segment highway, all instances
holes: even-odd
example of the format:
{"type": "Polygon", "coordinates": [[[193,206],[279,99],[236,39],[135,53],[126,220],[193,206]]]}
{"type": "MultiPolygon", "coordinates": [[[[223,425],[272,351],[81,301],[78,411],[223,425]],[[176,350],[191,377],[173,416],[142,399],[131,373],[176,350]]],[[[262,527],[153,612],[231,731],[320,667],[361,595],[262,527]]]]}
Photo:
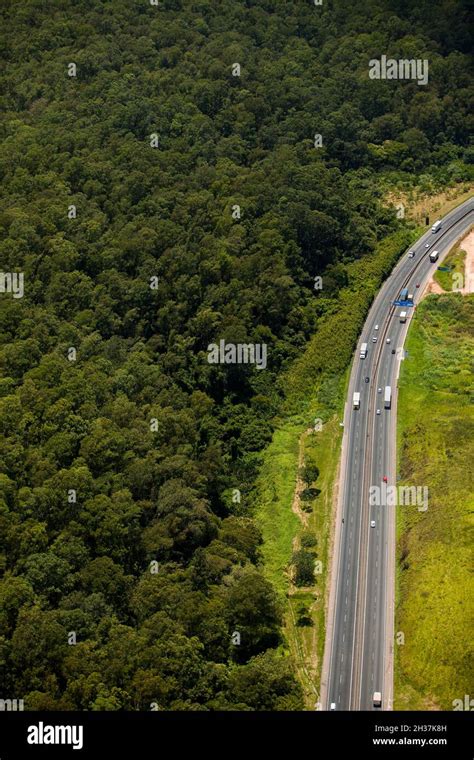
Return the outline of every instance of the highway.
{"type": "Polygon", "coordinates": [[[415,308],[392,306],[404,286],[413,294],[415,306],[428,280],[450,248],[474,223],[474,198],[444,216],[441,230],[433,235],[430,228],[410,249],[416,252],[412,259],[405,252],[373,302],[355,353],[350,378],[345,413],[330,594],[321,688],[321,702],[324,709],[347,710],[373,710],[373,692],[382,692],[382,709],[392,709],[393,699],[394,600],[395,586],[395,507],[369,506],[369,486],[381,486],[385,475],[389,485],[396,485],[396,388],[405,337],[415,308]],[[392,387],[391,409],[384,409],[384,386],[392,387]],[[353,391],[360,391],[360,409],[353,410],[353,391]],[[369,346],[366,359],[358,358],[363,341],[369,346]],[[429,252],[439,250],[439,261],[430,263],[429,252]],[[399,315],[402,310],[408,311],[407,323],[400,323],[399,315]]]}

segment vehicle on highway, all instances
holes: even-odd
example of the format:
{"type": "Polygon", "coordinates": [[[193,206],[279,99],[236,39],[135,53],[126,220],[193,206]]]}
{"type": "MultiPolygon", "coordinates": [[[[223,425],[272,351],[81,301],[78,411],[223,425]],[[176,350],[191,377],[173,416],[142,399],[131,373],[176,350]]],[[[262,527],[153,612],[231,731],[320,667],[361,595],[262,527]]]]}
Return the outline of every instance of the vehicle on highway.
{"type": "Polygon", "coordinates": [[[398,380],[399,360],[407,356],[404,343],[410,315],[410,325],[416,314],[407,310],[419,308],[422,287],[444,261],[445,253],[473,224],[474,200],[448,215],[438,235],[439,255],[434,268],[429,255],[435,251],[436,236],[427,224],[416,249],[404,249],[406,259],[412,252],[419,260],[414,268],[402,259],[377,294],[358,335],[360,348],[363,340],[374,347],[366,365],[374,362],[374,377],[367,383],[356,361],[357,335],[353,349],[349,390],[345,394],[345,413],[349,428],[345,432],[339,486],[340,502],[334,520],[335,547],[332,557],[332,575],[329,606],[331,621],[326,630],[323,688],[320,699],[328,712],[333,700],[337,711],[355,710],[380,712],[392,708],[394,655],[393,648],[393,613],[398,591],[396,574],[397,564],[393,557],[397,542],[396,509],[377,510],[368,496],[369,489],[378,484],[378,503],[391,504],[398,494],[403,504],[395,462],[400,456],[395,413],[398,405],[398,385],[404,379],[398,380]],[[370,389],[360,391],[360,415],[350,415],[350,386],[372,384],[370,389]],[[395,336],[384,351],[376,348],[379,332],[386,341],[391,327],[395,336]],[[384,392],[389,387],[390,406],[386,409],[384,392]],[[410,292],[417,298],[417,305],[406,301],[410,292]],[[373,316],[384,320],[376,331],[373,316]],[[406,313],[406,323],[399,327],[401,312],[406,313]],[[378,379],[395,385],[377,387],[378,379]],[[373,421],[373,404],[381,423],[373,421]],[[345,512],[351,518],[345,531],[345,512]],[[420,276],[413,284],[413,274],[420,276]],[[379,475],[383,466],[388,471],[379,475]],[[405,300],[399,296],[404,289],[405,300]]]}
{"type": "Polygon", "coordinates": [[[330,706],[330,710],[332,711],[336,710],[336,704],[335,702],[331,702],[330,706]]]}
{"type": "Polygon", "coordinates": [[[440,220],[436,220],[432,227],[432,233],[434,234],[438,232],[441,229],[442,225],[442,221],[440,220]]]}
{"type": "Polygon", "coordinates": [[[375,528],[376,525],[375,520],[372,520],[370,524],[371,526],[371,528],[375,528]]]}
{"type": "Polygon", "coordinates": [[[377,336],[373,336],[372,338],[372,342],[375,343],[377,342],[377,336]]]}
{"type": "Polygon", "coordinates": [[[391,343],[391,339],[389,336],[386,340],[386,343],[389,344],[391,343]]]}
{"type": "Polygon", "coordinates": [[[379,326],[377,323],[374,328],[375,331],[378,331],[379,330],[379,326]]]}
{"type": "Polygon", "coordinates": [[[366,377],[365,380],[366,383],[370,382],[369,381],[369,377],[366,377]]]}
{"type": "Polygon", "coordinates": [[[429,256],[430,262],[434,262],[437,261],[439,254],[440,253],[436,250],[435,250],[431,252],[429,256]]]}
{"type": "Polygon", "coordinates": [[[360,392],[354,392],[353,397],[353,408],[355,409],[359,409],[360,407],[360,392]]]}
{"type": "Polygon", "coordinates": [[[362,359],[366,358],[367,354],[367,343],[362,343],[360,350],[360,359],[362,359]]]}
{"type": "Polygon", "coordinates": [[[414,258],[415,254],[415,250],[414,252],[413,250],[409,252],[408,257],[410,258],[414,258]]]}
{"type": "Polygon", "coordinates": [[[420,287],[420,283],[417,283],[416,286],[416,288],[419,288],[420,287]]]}
{"type": "Polygon", "coordinates": [[[399,317],[400,324],[401,323],[405,323],[406,321],[407,316],[407,312],[405,311],[401,311],[399,317]]]}
{"type": "Polygon", "coordinates": [[[384,401],[384,405],[385,409],[390,409],[391,407],[391,387],[386,385],[385,390],[384,401]]]}

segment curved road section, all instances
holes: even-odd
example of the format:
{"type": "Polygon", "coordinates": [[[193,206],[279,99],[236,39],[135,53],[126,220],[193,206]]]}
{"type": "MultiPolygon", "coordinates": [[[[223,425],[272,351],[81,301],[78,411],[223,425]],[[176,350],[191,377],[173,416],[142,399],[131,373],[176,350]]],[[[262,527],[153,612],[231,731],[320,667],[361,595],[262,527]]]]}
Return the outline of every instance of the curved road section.
{"type": "Polygon", "coordinates": [[[442,218],[441,228],[434,233],[430,229],[409,250],[404,254],[379,292],[368,315],[353,362],[345,411],[339,491],[325,652],[323,667],[321,698],[324,709],[350,710],[392,709],[393,695],[394,599],[395,581],[395,506],[370,505],[369,488],[378,485],[382,496],[384,486],[396,485],[396,418],[397,382],[405,337],[416,303],[427,281],[451,247],[474,223],[474,200],[472,198],[442,218]],[[393,306],[404,288],[413,296],[414,306],[393,306]],[[360,351],[362,343],[367,343],[367,355],[361,359],[360,351]],[[390,402],[384,398],[386,386],[392,390],[390,402]],[[354,408],[354,393],[360,394],[359,408],[354,408]],[[436,250],[439,254],[437,262],[430,261],[430,254],[436,250]],[[379,705],[373,697],[377,691],[382,697],[379,705]],[[402,321],[401,311],[407,312],[406,322],[402,321]]]}

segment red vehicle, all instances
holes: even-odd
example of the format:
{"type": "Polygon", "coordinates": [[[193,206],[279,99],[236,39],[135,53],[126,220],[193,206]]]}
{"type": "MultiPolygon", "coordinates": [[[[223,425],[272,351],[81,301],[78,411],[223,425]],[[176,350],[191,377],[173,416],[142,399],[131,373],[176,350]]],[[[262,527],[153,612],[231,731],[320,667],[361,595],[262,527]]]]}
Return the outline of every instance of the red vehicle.
{"type": "Polygon", "coordinates": [[[386,475],[384,475],[383,478],[383,482],[386,483],[388,482],[388,479],[386,475]]]}
{"type": "Polygon", "coordinates": [[[416,285],[416,288],[419,288],[420,286],[420,285],[418,282],[416,285]]]}

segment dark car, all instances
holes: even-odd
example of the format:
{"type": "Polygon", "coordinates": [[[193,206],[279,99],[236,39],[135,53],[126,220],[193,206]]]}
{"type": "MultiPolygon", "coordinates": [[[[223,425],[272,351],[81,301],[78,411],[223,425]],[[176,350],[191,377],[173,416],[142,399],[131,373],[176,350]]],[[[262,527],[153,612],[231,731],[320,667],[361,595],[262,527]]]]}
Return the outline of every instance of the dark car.
{"type": "Polygon", "coordinates": [[[391,352],[393,354],[397,353],[396,352],[395,349],[392,349],[391,352]]]}
{"type": "Polygon", "coordinates": [[[365,380],[366,383],[370,382],[369,381],[369,377],[366,377],[365,380]]]}

